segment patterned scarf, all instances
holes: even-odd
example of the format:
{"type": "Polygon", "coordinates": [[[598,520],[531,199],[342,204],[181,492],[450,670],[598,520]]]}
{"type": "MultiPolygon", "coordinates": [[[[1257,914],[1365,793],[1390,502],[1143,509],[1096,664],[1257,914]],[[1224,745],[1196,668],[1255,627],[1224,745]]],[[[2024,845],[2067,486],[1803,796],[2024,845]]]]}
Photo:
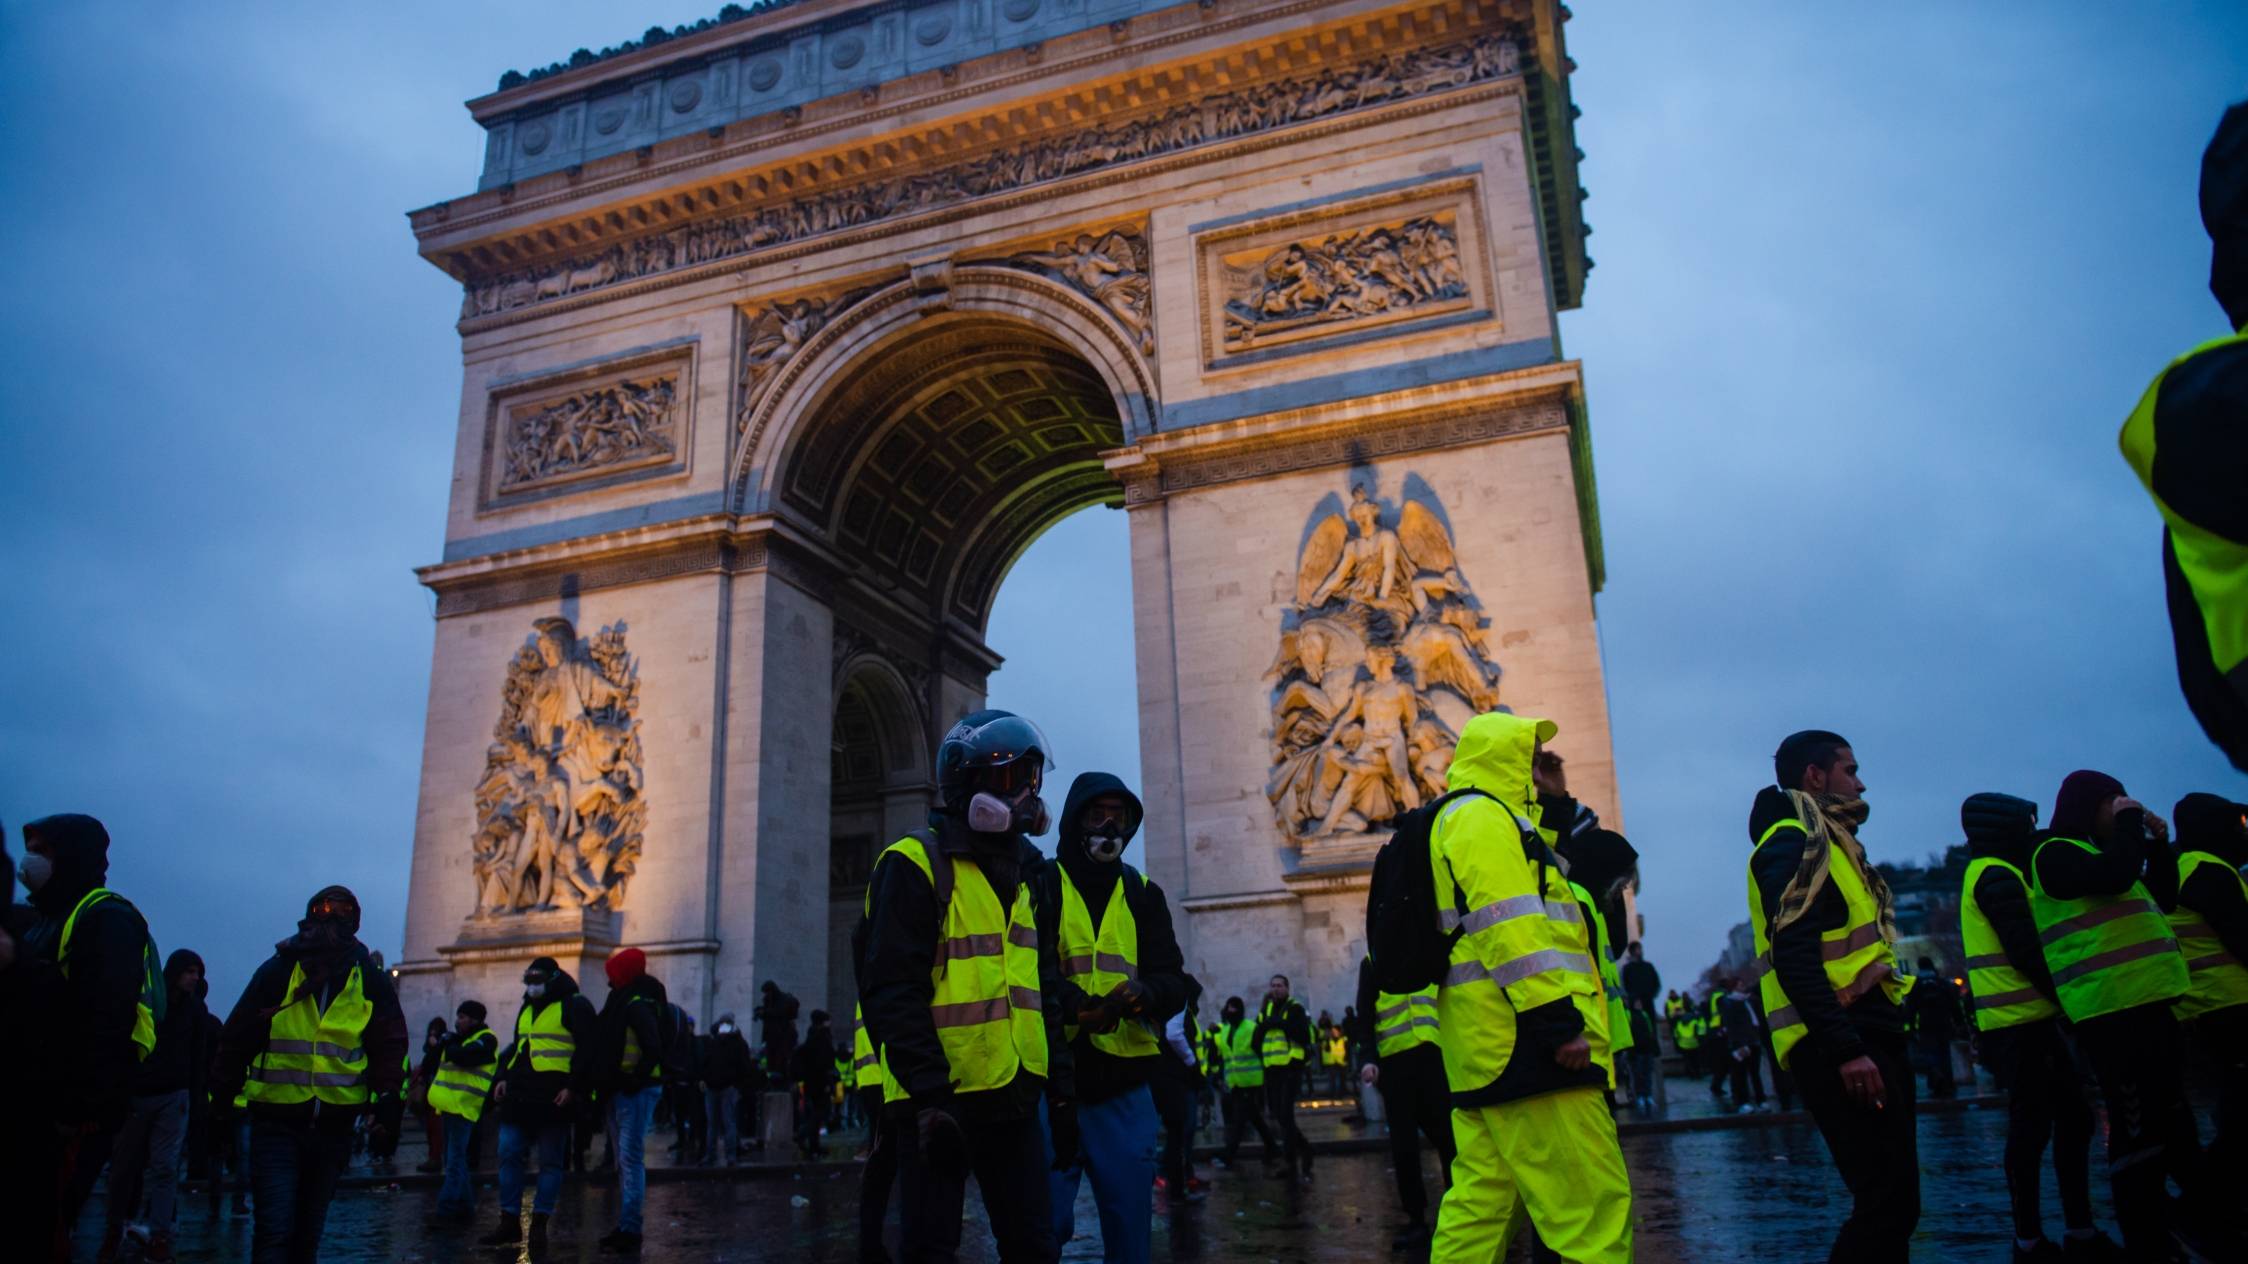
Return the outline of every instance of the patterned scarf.
{"type": "Polygon", "coordinates": [[[1882,939],[1892,944],[1897,940],[1892,892],[1880,872],[1869,862],[1854,832],[1868,819],[1869,807],[1862,798],[1843,799],[1832,795],[1814,795],[1788,789],[1796,819],[1804,824],[1807,840],[1798,869],[1783,892],[1772,918],[1773,936],[1806,913],[1828,880],[1830,843],[1851,861],[1876,905],[1882,939]]]}

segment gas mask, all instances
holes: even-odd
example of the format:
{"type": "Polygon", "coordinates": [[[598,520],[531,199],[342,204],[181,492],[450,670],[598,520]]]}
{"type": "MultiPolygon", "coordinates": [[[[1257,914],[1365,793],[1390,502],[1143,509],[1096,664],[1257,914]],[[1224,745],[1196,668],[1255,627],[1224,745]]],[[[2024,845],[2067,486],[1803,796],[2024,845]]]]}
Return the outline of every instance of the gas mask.
{"type": "Polygon", "coordinates": [[[1099,864],[1114,864],[1120,857],[1126,841],[1120,828],[1113,824],[1104,824],[1098,831],[1084,836],[1083,845],[1088,856],[1099,864]]]}
{"type": "Polygon", "coordinates": [[[1022,796],[1011,802],[989,791],[977,792],[967,806],[966,821],[970,830],[981,833],[1000,833],[1019,831],[1033,835],[1044,834],[1050,821],[1043,801],[1034,791],[1026,789],[1022,796]]]}
{"type": "Polygon", "coordinates": [[[26,854],[18,866],[18,875],[28,891],[37,892],[51,879],[53,871],[52,861],[45,855],[34,852],[26,854]]]}

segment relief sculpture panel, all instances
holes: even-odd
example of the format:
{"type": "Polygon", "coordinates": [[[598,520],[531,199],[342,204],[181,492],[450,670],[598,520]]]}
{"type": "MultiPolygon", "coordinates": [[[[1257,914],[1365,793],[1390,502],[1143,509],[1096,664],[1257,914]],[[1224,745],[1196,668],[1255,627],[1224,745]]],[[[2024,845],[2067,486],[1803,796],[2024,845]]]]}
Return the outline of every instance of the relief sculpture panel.
{"type": "Polygon", "coordinates": [[[568,618],[538,619],[533,634],[511,661],[503,687],[501,712],[483,776],[475,788],[476,829],[473,841],[478,919],[566,908],[620,909],[640,856],[645,815],[637,666],[625,648],[622,623],[582,640],[568,618]]]}
{"type": "Polygon", "coordinates": [[[1279,653],[1265,677],[1272,682],[1273,764],[1266,787],[1279,826],[1292,843],[1338,836],[1362,836],[1442,793],[1458,730],[1468,717],[1498,705],[1498,673],[1486,639],[1489,623],[1462,573],[1442,510],[1425,497],[1402,496],[1394,509],[1377,499],[1369,482],[1356,482],[1339,510],[1318,512],[1296,566],[1296,600],[1284,613],[1279,653]]]}
{"type": "Polygon", "coordinates": [[[498,488],[503,495],[550,482],[615,467],[670,461],[678,451],[675,418],[678,380],[669,376],[622,381],[533,407],[509,409],[498,488]]]}

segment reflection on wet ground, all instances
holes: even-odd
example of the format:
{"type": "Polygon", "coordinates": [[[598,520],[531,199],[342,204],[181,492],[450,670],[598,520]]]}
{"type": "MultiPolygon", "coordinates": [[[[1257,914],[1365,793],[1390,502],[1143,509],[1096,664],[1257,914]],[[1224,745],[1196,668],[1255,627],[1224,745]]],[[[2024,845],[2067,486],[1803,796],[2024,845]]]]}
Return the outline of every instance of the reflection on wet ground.
{"type": "MultiPolygon", "coordinates": [[[[1736,1129],[1627,1134],[1622,1145],[1634,1181],[1638,1260],[1733,1262],[1748,1252],[1771,1261],[1821,1258],[1848,1201],[1815,1130],[1805,1122],[1775,1122],[1736,1129]]],[[[1323,1158],[1308,1189],[1245,1161],[1235,1173],[1201,1170],[1211,1183],[1208,1201],[1174,1211],[1157,1195],[1156,1260],[1355,1261],[1387,1258],[1396,1198],[1386,1153],[1361,1149],[1323,1158]]],[[[806,1264],[855,1264],[858,1169],[828,1165],[808,1170],[704,1179],[657,1180],[648,1188],[647,1259],[663,1261],[800,1261],[806,1264]]],[[[2004,1260],[2010,1234],[2000,1165],[2004,1112],[1988,1108],[1924,1115],[1920,1121],[1924,1213],[1912,1257],[1917,1261],[2004,1260]]],[[[508,1258],[472,1245],[495,1214],[489,1187],[480,1191],[479,1223],[469,1228],[432,1228],[433,1184],[347,1188],[332,1208],[322,1259],[330,1264],[408,1264],[508,1258]]],[[[185,1261],[245,1260],[249,1253],[249,1221],[192,1195],[182,1200],[178,1256],[185,1261]]],[[[571,1182],[555,1220],[550,1261],[595,1261],[594,1241],[613,1225],[614,1192],[571,1182]]],[[[1066,1261],[1099,1260],[1098,1239],[1081,1236],[1064,1251],[1066,1261]]],[[[987,1239],[971,1226],[962,1260],[994,1260],[987,1239]]],[[[1081,1234],[1098,1226],[1088,1184],[1077,1211],[1081,1234]]],[[[2096,1178],[2095,1199],[2103,1224],[2112,1225],[2104,1189],[2096,1178]]],[[[1351,1131],[1329,1116],[1317,1131],[1339,1139],[1351,1131]]],[[[2048,1174],[2047,1209],[2057,1234],[2057,1203],[2048,1174]]],[[[81,1233],[80,1257],[92,1258],[95,1237],[81,1233]]],[[[99,1225],[98,1198],[81,1227],[99,1225]]]]}

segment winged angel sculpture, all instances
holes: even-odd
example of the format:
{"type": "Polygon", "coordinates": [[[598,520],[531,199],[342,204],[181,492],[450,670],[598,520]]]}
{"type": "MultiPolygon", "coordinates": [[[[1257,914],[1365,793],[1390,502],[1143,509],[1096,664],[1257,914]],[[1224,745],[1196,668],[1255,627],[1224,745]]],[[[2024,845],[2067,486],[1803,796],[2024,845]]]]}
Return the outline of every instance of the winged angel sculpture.
{"type": "Polygon", "coordinates": [[[1280,651],[1265,678],[1274,682],[1274,760],[1266,789],[1283,830],[1293,839],[1364,833],[1442,793],[1456,739],[1455,719],[1496,707],[1498,671],[1488,656],[1487,621],[1461,574],[1450,533],[1436,513],[1418,500],[1403,500],[1391,525],[1382,506],[1363,485],[1354,485],[1345,511],[1325,515],[1309,533],[1298,564],[1295,602],[1284,617],[1280,651]]]}

